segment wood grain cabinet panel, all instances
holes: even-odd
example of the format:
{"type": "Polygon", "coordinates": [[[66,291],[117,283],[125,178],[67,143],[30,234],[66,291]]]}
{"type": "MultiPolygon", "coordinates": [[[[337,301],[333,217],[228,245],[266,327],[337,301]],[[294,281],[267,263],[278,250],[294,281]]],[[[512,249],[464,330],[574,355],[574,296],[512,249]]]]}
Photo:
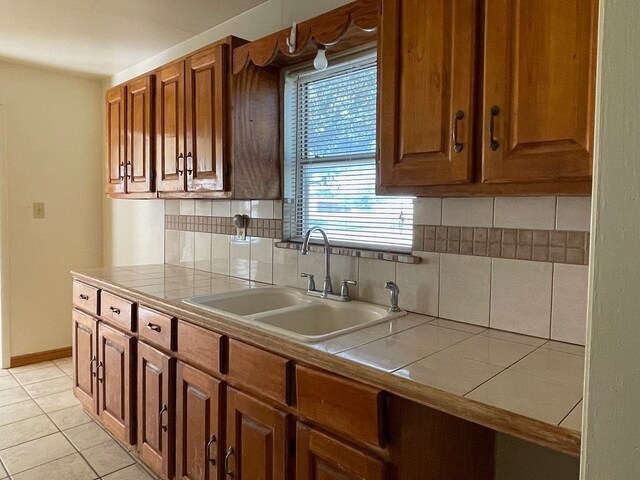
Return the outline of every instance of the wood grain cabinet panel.
{"type": "Polygon", "coordinates": [[[138,423],[138,452],[141,459],[157,473],[166,479],[172,478],[173,474],[174,459],[173,455],[174,449],[175,430],[174,409],[174,380],[175,360],[159,351],[140,341],[138,347],[138,407],[137,411],[138,423]]]}
{"type": "Polygon", "coordinates": [[[453,184],[470,182],[472,173],[472,142],[475,58],[476,0],[385,0],[380,21],[379,82],[380,87],[379,118],[380,149],[379,158],[379,183],[383,186],[404,186],[453,184]]]}
{"type": "Polygon", "coordinates": [[[98,333],[97,320],[76,310],[72,310],[72,316],[73,328],[72,332],[73,372],[73,385],[74,393],[76,397],[88,411],[95,413],[98,407],[97,382],[97,378],[96,373],[98,365],[97,339],[98,333]]]}
{"type": "Polygon", "coordinates": [[[100,314],[101,319],[117,327],[133,332],[136,326],[136,305],[135,303],[106,291],[101,291],[100,314]]]}
{"type": "Polygon", "coordinates": [[[223,437],[224,429],[224,383],[181,362],[177,362],[176,372],[176,479],[181,480],[217,480],[221,472],[220,467],[223,456],[224,441],[223,437]]]}
{"type": "Polygon", "coordinates": [[[229,94],[227,74],[229,58],[228,45],[221,44],[212,48],[204,50],[186,59],[186,167],[187,189],[194,192],[205,191],[225,191],[224,165],[229,156],[228,143],[228,112],[229,94]]]}
{"type": "Polygon", "coordinates": [[[138,310],[139,338],[166,351],[170,351],[175,350],[176,338],[176,324],[177,320],[173,317],[149,308],[139,305],[138,310]]]}
{"type": "Polygon", "coordinates": [[[597,17],[597,0],[485,0],[484,53],[484,77],[482,119],[482,182],[531,182],[590,179],[592,164],[597,17]],[[491,122],[494,126],[493,143],[491,132],[491,122]]]}
{"type": "Polygon", "coordinates": [[[126,86],[119,86],[111,89],[106,93],[105,146],[105,170],[106,180],[105,185],[106,193],[111,194],[125,193],[124,173],[126,152],[126,86]]]}
{"type": "Polygon", "coordinates": [[[180,61],[161,68],[156,75],[156,106],[155,110],[156,138],[156,184],[158,192],[183,192],[186,188],[186,183],[184,175],[185,163],[185,152],[184,83],[184,61],[180,61]]]}
{"type": "Polygon", "coordinates": [[[227,337],[221,335],[217,333],[197,326],[178,319],[177,334],[177,351],[181,359],[196,366],[202,370],[216,374],[224,373],[226,363],[226,351],[227,337]]]}
{"type": "Polygon", "coordinates": [[[233,389],[229,388],[227,394],[227,437],[225,455],[223,462],[226,477],[244,480],[286,480],[289,476],[289,458],[290,422],[289,415],[255,399],[233,389]]]}
{"type": "Polygon", "coordinates": [[[153,112],[154,106],[154,75],[149,75],[127,84],[127,140],[125,172],[126,193],[146,193],[155,191],[154,174],[154,168],[153,148],[155,144],[153,136],[154,120],[153,112]]]}
{"type": "Polygon", "coordinates": [[[296,449],[296,480],[383,480],[388,478],[385,474],[385,464],[380,460],[343,442],[314,430],[298,422],[297,428],[296,449]]]}
{"type": "Polygon", "coordinates": [[[128,444],[134,444],[134,389],[135,382],[134,353],[134,338],[100,323],[98,330],[98,353],[99,359],[97,371],[99,405],[98,414],[103,424],[116,438],[128,444]]]}
{"type": "Polygon", "coordinates": [[[99,295],[100,289],[75,280],[74,279],[72,288],[73,292],[73,306],[92,315],[99,315],[99,295]]]}

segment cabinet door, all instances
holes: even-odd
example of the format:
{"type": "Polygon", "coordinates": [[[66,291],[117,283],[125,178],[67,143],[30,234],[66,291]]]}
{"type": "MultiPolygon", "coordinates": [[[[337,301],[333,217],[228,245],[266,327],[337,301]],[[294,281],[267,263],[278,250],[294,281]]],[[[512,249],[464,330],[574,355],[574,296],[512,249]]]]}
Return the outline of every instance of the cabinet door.
{"type": "Polygon", "coordinates": [[[157,473],[166,478],[172,478],[173,468],[174,414],[174,405],[173,401],[174,387],[173,373],[174,367],[174,359],[139,341],[138,349],[138,450],[140,458],[157,473]]]}
{"type": "Polygon", "coordinates": [[[184,136],[185,132],[184,120],[184,62],[177,62],[162,69],[157,73],[156,86],[156,108],[155,112],[156,126],[156,174],[158,191],[184,191],[186,183],[184,174],[185,162],[184,136]]]}
{"type": "Polygon", "coordinates": [[[74,394],[88,411],[97,412],[97,381],[96,370],[98,365],[97,348],[98,343],[97,336],[97,321],[89,316],[73,310],[72,315],[73,321],[72,342],[73,360],[73,380],[74,394]]]}
{"type": "Polygon", "coordinates": [[[244,480],[285,480],[288,476],[288,464],[289,420],[288,415],[249,396],[229,388],[227,395],[227,446],[224,462],[225,474],[229,477],[244,480]]]}
{"type": "Polygon", "coordinates": [[[381,18],[379,60],[379,183],[383,186],[415,186],[468,183],[472,174],[472,144],[476,8],[476,0],[384,0],[381,18]]]}
{"type": "Polygon", "coordinates": [[[526,182],[589,179],[591,172],[593,135],[597,0],[487,0],[485,4],[484,72],[482,153],[482,181],[487,182],[526,182]]]}
{"type": "Polygon", "coordinates": [[[98,375],[99,414],[104,426],[110,430],[119,440],[132,445],[134,441],[133,414],[133,403],[134,395],[132,391],[135,379],[134,363],[134,339],[130,336],[117,331],[100,323],[99,327],[98,348],[99,352],[98,375]]]}
{"type": "Polygon", "coordinates": [[[296,460],[296,480],[382,480],[386,478],[384,464],[383,462],[368,454],[352,447],[338,440],[318,432],[298,422],[297,431],[296,460]]]}
{"type": "Polygon", "coordinates": [[[223,445],[220,426],[222,424],[221,417],[224,407],[223,401],[224,387],[221,382],[179,361],[177,365],[176,402],[176,430],[177,452],[176,478],[180,480],[217,480],[219,475],[218,467],[223,456],[222,449],[223,445]]]}
{"type": "Polygon", "coordinates": [[[191,191],[215,191],[224,190],[224,163],[227,159],[227,144],[228,101],[229,95],[227,83],[228,59],[228,45],[219,45],[189,57],[186,61],[186,120],[187,142],[186,154],[187,188],[191,191]]]}
{"type": "Polygon", "coordinates": [[[126,89],[123,85],[109,90],[106,95],[106,144],[105,161],[106,183],[105,185],[106,193],[125,193],[125,188],[124,176],[126,147],[126,98],[125,93],[126,89]]]}
{"type": "Polygon", "coordinates": [[[153,181],[153,138],[153,76],[147,76],[128,84],[127,89],[127,153],[125,170],[126,174],[126,192],[152,192],[155,188],[153,181]]]}

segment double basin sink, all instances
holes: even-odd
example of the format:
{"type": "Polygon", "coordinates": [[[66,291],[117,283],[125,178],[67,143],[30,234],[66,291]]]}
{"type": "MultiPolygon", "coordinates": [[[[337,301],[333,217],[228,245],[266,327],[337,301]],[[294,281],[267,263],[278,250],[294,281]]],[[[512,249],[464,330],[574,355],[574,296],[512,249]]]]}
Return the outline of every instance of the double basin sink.
{"type": "Polygon", "coordinates": [[[305,343],[312,343],[324,341],[333,337],[405,315],[404,311],[390,313],[385,307],[359,301],[338,302],[334,300],[312,297],[297,289],[282,287],[260,287],[246,290],[221,294],[195,297],[183,300],[184,303],[233,319],[251,324],[305,343]]]}

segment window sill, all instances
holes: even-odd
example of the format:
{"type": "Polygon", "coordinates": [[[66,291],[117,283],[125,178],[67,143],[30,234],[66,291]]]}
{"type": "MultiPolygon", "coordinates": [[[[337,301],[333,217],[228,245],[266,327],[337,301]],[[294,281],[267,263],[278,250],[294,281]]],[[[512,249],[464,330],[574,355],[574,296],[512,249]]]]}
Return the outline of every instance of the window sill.
{"type": "MultiPolygon", "coordinates": [[[[335,255],[339,255],[356,257],[410,264],[420,264],[423,258],[407,254],[370,250],[358,249],[336,246],[331,246],[331,253],[335,255]]],[[[301,243],[295,242],[284,241],[275,243],[276,248],[299,250],[301,249],[301,243]]],[[[325,248],[321,245],[309,244],[309,251],[314,252],[323,253],[325,248]]]]}

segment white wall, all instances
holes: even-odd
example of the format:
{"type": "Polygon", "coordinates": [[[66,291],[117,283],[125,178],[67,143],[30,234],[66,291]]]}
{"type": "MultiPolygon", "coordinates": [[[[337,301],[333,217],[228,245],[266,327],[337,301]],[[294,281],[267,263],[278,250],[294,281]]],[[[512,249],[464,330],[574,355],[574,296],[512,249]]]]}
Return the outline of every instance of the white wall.
{"type": "Polygon", "coordinates": [[[72,268],[100,266],[102,261],[102,115],[103,92],[101,82],[46,70],[0,62],[0,104],[4,106],[6,117],[7,160],[8,164],[7,219],[0,228],[6,230],[8,243],[8,289],[2,293],[10,299],[8,316],[11,322],[11,356],[65,347],[71,344],[70,312],[71,306],[71,284],[69,272],[72,268]],[[46,218],[37,220],[32,218],[32,202],[44,202],[46,218]]]}
{"type": "Polygon", "coordinates": [[[640,283],[640,135],[640,30],[636,27],[640,21],[640,3],[631,1],[600,0],[600,41],[599,48],[594,199],[591,245],[590,294],[587,345],[587,373],[581,478],[589,480],[604,479],[640,479],[640,438],[639,417],[640,381],[640,324],[638,320],[640,309],[638,290],[640,283]]]}

